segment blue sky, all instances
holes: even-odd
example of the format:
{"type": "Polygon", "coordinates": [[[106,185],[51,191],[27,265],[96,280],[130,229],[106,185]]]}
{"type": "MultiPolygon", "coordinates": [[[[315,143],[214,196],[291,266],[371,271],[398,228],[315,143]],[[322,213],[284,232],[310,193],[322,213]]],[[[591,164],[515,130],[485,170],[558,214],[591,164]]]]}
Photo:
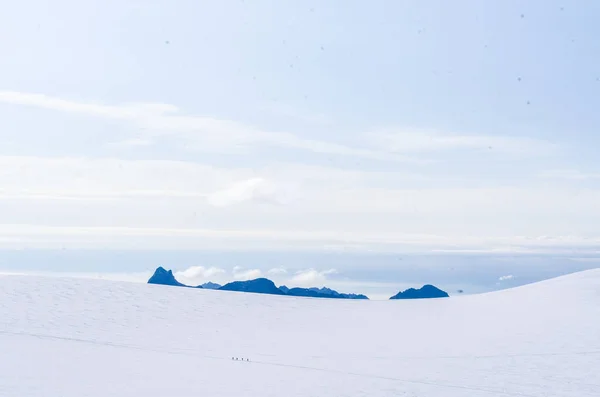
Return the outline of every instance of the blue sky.
{"type": "Polygon", "coordinates": [[[600,5],[593,1],[410,1],[394,2],[322,1],[316,2],[218,1],[31,1],[9,3],[0,19],[0,249],[135,250],[230,250],[371,253],[461,252],[593,256],[600,250],[600,167],[597,159],[600,89],[600,43],[597,39],[600,5]]]}

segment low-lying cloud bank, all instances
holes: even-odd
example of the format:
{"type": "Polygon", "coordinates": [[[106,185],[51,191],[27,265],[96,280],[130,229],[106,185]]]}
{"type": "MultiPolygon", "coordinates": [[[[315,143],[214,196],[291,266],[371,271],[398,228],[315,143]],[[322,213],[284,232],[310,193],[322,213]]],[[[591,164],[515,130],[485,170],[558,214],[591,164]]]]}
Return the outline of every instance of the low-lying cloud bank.
{"type": "Polygon", "coordinates": [[[266,277],[270,278],[279,283],[299,287],[309,287],[316,286],[323,287],[331,275],[339,274],[336,269],[319,270],[311,268],[291,272],[283,266],[272,268],[265,271],[257,268],[247,268],[240,266],[234,266],[231,272],[219,267],[192,266],[184,270],[174,272],[174,276],[183,283],[187,285],[200,285],[207,282],[215,282],[223,285],[232,280],[239,281],[246,281],[259,278],[266,277]]]}

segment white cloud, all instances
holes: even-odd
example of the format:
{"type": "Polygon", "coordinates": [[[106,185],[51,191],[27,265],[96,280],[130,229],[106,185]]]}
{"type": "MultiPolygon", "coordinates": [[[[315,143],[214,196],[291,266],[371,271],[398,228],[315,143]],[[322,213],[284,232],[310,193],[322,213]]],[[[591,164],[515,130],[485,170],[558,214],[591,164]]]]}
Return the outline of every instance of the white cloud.
{"type": "Polygon", "coordinates": [[[214,281],[215,276],[223,275],[226,273],[224,269],[214,267],[192,266],[183,271],[179,271],[175,273],[175,277],[180,281],[185,284],[190,285],[198,285],[208,281],[214,281]]]}
{"type": "Polygon", "coordinates": [[[286,269],[283,267],[276,267],[278,268],[273,268],[267,271],[267,272],[269,275],[278,276],[283,275],[288,273],[287,269],[286,269]]]}
{"type": "Polygon", "coordinates": [[[9,91],[0,91],[0,102],[34,107],[124,121],[137,126],[136,135],[143,131],[148,135],[139,139],[146,140],[152,137],[167,135],[178,135],[182,141],[184,148],[212,153],[219,152],[238,152],[252,147],[264,145],[306,150],[317,153],[351,156],[369,159],[386,159],[392,161],[422,162],[418,159],[411,159],[381,151],[352,147],[337,143],[303,138],[287,132],[276,132],[266,131],[234,121],[216,119],[211,117],[182,115],[181,110],[172,104],[149,103],[134,103],[119,105],[106,105],[68,100],[40,94],[9,91]]]}
{"type": "Polygon", "coordinates": [[[222,183],[239,177],[240,171],[222,169],[216,172],[212,166],[178,161],[156,161],[150,160],[130,161],[111,158],[89,158],[67,157],[54,158],[50,157],[0,156],[0,194],[28,195],[69,196],[87,198],[121,197],[168,196],[175,197],[179,196],[206,197],[222,183]]]}
{"type": "Polygon", "coordinates": [[[507,275],[499,277],[499,281],[506,281],[514,279],[514,276],[512,275],[507,275]]]}
{"type": "Polygon", "coordinates": [[[148,139],[140,138],[130,138],[132,139],[127,139],[122,141],[111,143],[110,146],[132,147],[149,146],[153,144],[152,140],[148,139]]]}
{"type": "Polygon", "coordinates": [[[556,170],[548,170],[541,173],[540,175],[542,178],[557,179],[562,179],[579,181],[596,179],[600,179],[600,173],[588,172],[582,172],[577,170],[567,169],[558,169],[556,170]]]}
{"type": "Polygon", "coordinates": [[[235,266],[233,270],[233,275],[234,279],[242,281],[255,279],[261,277],[262,273],[260,269],[245,269],[239,266],[235,266]]]}
{"type": "Polygon", "coordinates": [[[222,190],[216,191],[208,196],[208,202],[212,205],[219,207],[227,206],[249,201],[277,202],[276,192],[273,184],[263,178],[252,178],[247,180],[236,182],[222,190]]]}
{"type": "Polygon", "coordinates": [[[463,150],[492,152],[500,152],[516,154],[548,154],[557,151],[557,145],[546,141],[522,137],[482,135],[466,135],[421,131],[387,131],[369,135],[379,146],[395,153],[418,153],[463,150]]]}
{"type": "MultiPolygon", "coordinates": [[[[275,162],[261,165],[223,162],[221,166],[182,161],[146,160],[126,160],[111,158],[0,156],[0,218],[5,223],[0,229],[0,247],[53,247],[136,248],[149,246],[179,248],[309,249],[358,250],[492,251],[556,250],[582,246],[588,249],[598,243],[600,188],[576,188],[572,183],[548,183],[533,176],[519,185],[498,185],[483,172],[484,178],[470,180],[452,175],[450,179],[436,166],[418,168],[418,173],[409,167],[386,163],[378,172],[361,171],[275,162]],[[537,237],[543,235],[554,236],[546,242],[537,237]],[[260,205],[265,202],[286,205],[260,205]]],[[[237,144],[270,146],[279,144],[319,151],[353,153],[347,146],[301,139],[285,133],[270,134],[229,121],[183,115],[172,105],[135,104],[118,106],[98,105],[30,94],[0,92],[0,101],[121,120],[145,127],[148,135],[138,136],[138,131],[123,140],[152,140],[155,135],[177,133],[183,139],[213,140],[235,148],[237,144]]],[[[494,149],[515,153],[524,148],[543,151],[547,143],[522,139],[434,134],[426,135],[389,133],[390,142],[375,141],[376,150],[356,155],[378,158],[389,149],[417,153],[481,148],[489,144],[494,149]]]]}
{"type": "Polygon", "coordinates": [[[249,170],[218,169],[207,165],[173,161],[132,161],[113,159],[53,158],[21,157],[0,156],[0,198],[63,200],[95,199],[138,198],[160,197],[205,199],[211,205],[221,207],[249,201],[264,202],[281,204],[283,196],[276,189],[274,183],[263,178],[253,177],[242,180],[232,180],[239,176],[251,174],[249,170]]]}
{"type": "Polygon", "coordinates": [[[366,230],[353,232],[337,230],[324,231],[272,229],[221,229],[91,226],[52,226],[13,224],[0,224],[0,247],[14,249],[31,248],[46,249],[66,248],[121,249],[146,249],[150,246],[159,249],[221,249],[276,250],[281,249],[320,250],[325,245],[331,245],[337,242],[360,242],[365,251],[394,252],[519,252],[542,253],[569,253],[576,249],[581,254],[593,253],[600,249],[600,237],[559,236],[549,237],[532,237],[520,236],[504,237],[452,235],[451,236],[418,234],[394,233],[387,231],[366,230]]]}
{"type": "MultiPolygon", "coordinates": [[[[129,105],[120,107],[71,101],[36,93],[27,93],[11,91],[0,91],[0,102],[37,107],[60,111],[76,113],[82,113],[91,115],[121,119],[135,118],[139,114],[144,112],[144,106],[139,106],[129,105]]],[[[148,105],[148,109],[160,109],[148,105]]],[[[173,109],[163,108],[162,111],[174,110],[173,109]]]]}
{"type": "Polygon", "coordinates": [[[297,272],[290,280],[292,284],[309,287],[321,286],[327,281],[327,276],[338,272],[334,269],[331,269],[320,271],[313,269],[308,269],[297,272]]]}
{"type": "Polygon", "coordinates": [[[178,107],[171,104],[155,103],[132,103],[117,105],[110,105],[63,99],[42,94],[8,91],[0,91],[0,102],[48,109],[63,112],[80,114],[122,121],[136,126],[135,137],[125,137],[119,144],[132,146],[150,144],[153,138],[166,135],[178,135],[184,148],[197,151],[234,153],[258,146],[273,146],[298,149],[325,154],[334,154],[361,158],[416,163],[428,163],[432,160],[423,157],[424,153],[458,150],[492,151],[516,154],[547,154],[557,151],[557,145],[541,140],[524,137],[481,135],[449,134],[424,131],[397,131],[391,130],[367,134],[365,142],[360,148],[338,143],[304,138],[287,132],[275,131],[267,131],[234,121],[218,119],[204,116],[184,115],[178,107]],[[414,153],[421,155],[413,158],[414,153]],[[139,136],[142,131],[146,136],[139,136]]]}
{"type": "Polygon", "coordinates": [[[216,167],[208,164],[180,161],[154,160],[126,160],[114,158],[52,157],[17,156],[0,156],[0,196],[20,198],[45,198],[57,198],[61,197],[77,199],[133,197],[175,197],[204,198],[216,204],[250,197],[280,203],[287,203],[308,191],[361,186],[372,184],[387,184],[391,181],[408,183],[413,180],[418,180],[418,176],[401,172],[385,172],[379,173],[347,170],[324,167],[274,163],[253,169],[241,167],[216,167]]]}

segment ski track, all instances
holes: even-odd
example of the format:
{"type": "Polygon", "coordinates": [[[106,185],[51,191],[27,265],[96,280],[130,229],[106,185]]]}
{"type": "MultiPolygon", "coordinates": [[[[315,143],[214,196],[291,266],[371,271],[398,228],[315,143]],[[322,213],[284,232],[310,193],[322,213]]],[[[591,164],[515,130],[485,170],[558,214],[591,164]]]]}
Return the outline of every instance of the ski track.
{"type": "Polygon", "coordinates": [[[103,396],[185,397],[199,394],[214,396],[319,396],[325,393],[341,396],[524,396],[600,396],[600,271],[588,271],[512,290],[443,300],[388,302],[364,302],[282,297],[99,281],[12,276],[0,278],[0,396],[103,396]],[[250,362],[231,358],[249,358],[250,362]]]}

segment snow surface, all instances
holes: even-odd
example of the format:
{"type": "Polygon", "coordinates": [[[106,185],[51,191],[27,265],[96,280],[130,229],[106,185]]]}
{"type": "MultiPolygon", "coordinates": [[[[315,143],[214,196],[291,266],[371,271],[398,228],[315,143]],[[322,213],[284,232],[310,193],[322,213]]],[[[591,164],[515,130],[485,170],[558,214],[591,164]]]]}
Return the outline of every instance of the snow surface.
{"type": "Polygon", "coordinates": [[[592,270],[500,292],[433,300],[391,301],[329,300],[181,288],[108,281],[17,276],[0,276],[0,396],[84,397],[131,396],[149,397],[246,396],[334,396],[444,396],[600,396],[600,270],[592,270]],[[231,357],[247,358],[251,361],[234,361],[231,357]]]}

